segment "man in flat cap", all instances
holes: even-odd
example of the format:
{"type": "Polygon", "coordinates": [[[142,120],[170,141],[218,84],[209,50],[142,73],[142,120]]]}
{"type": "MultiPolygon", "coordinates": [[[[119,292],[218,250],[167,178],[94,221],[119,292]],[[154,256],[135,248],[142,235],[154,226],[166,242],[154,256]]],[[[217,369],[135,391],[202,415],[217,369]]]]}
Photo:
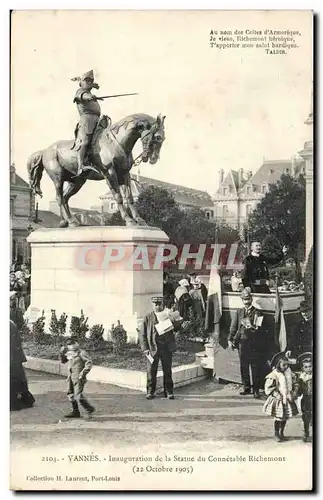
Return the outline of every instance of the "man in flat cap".
{"type": "Polygon", "coordinates": [[[159,359],[161,359],[164,379],[164,390],[165,396],[169,399],[174,399],[173,391],[172,368],[172,355],[176,348],[174,330],[180,327],[182,319],[177,321],[172,320],[169,311],[165,309],[163,298],[162,296],[156,296],[151,298],[152,302],[153,311],[145,316],[139,333],[139,337],[141,348],[147,359],[147,399],[154,399],[156,388],[157,374],[159,359]]]}
{"type": "Polygon", "coordinates": [[[261,311],[254,307],[250,288],[245,288],[241,293],[241,297],[244,307],[234,312],[231,323],[228,341],[229,347],[239,350],[241,379],[243,384],[243,391],[239,394],[244,395],[251,394],[251,384],[249,370],[251,366],[253,392],[254,398],[259,399],[260,397],[259,390],[263,384],[265,345],[266,347],[265,331],[263,323],[264,317],[261,311]]]}
{"type": "Polygon", "coordinates": [[[94,88],[98,89],[99,85],[94,82],[94,77],[93,70],[90,70],[82,75],[82,77],[73,78],[73,81],[79,81],[79,88],[76,93],[74,98],[80,117],[77,128],[77,135],[74,147],[77,152],[78,169],[76,175],[78,176],[86,169],[91,169],[90,166],[84,166],[84,159],[89,145],[90,145],[93,133],[101,115],[101,109],[98,100],[102,100],[90,92],[94,88]]]}

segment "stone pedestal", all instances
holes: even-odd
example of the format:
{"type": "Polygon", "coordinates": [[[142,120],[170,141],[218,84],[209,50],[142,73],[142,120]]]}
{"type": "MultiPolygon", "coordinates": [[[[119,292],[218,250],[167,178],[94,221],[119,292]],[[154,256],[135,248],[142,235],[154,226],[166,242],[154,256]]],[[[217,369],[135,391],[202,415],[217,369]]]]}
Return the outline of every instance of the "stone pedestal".
{"type": "Polygon", "coordinates": [[[89,320],[89,325],[100,324],[104,325],[106,337],[112,324],[119,320],[127,331],[129,340],[134,341],[138,338],[137,328],[144,315],[151,311],[151,297],[157,294],[162,294],[163,284],[163,274],[162,267],[158,262],[158,256],[162,251],[162,245],[169,241],[167,235],[158,228],[146,227],[131,228],[98,226],[90,227],[40,229],[31,233],[28,239],[31,245],[32,278],[31,283],[31,306],[45,311],[47,322],[53,308],[58,317],[64,312],[70,317],[80,315],[82,309],[89,320]]]}

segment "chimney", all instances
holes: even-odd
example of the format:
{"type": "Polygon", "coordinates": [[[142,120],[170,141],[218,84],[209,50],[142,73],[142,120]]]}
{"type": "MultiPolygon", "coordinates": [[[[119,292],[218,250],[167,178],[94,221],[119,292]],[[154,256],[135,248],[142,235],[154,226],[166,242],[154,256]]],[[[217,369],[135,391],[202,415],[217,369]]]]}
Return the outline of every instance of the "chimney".
{"type": "Polygon", "coordinates": [[[224,171],[222,167],[219,171],[219,186],[223,183],[224,177],[224,171]]]}
{"type": "Polygon", "coordinates": [[[15,163],[11,163],[13,164],[10,167],[10,183],[15,184],[16,182],[16,174],[15,163]]]}
{"type": "Polygon", "coordinates": [[[239,184],[239,187],[242,186],[244,178],[244,172],[243,168],[240,168],[239,171],[239,178],[238,176],[239,182],[238,180],[239,184]]]}
{"type": "Polygon", "coordinates": [[[296,159],[296,155],[294,155],[293,157],[292,155],[291,168],[291,176],[294,177],[296,176],[296,170],[297,166],[296,159]]]}

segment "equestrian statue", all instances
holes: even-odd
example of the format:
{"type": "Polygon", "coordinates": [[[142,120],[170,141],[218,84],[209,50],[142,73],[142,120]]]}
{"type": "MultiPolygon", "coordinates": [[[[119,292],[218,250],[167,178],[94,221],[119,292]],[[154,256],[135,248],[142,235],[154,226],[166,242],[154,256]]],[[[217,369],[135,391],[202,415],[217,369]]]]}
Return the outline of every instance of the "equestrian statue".
{"type": "Polygon", "coordinates": [[[92,69],[81,77],[72,78],[80,84],[74,98],[80,117],[74,133],[75,137],[74,141],[68,140],[63,140],[56,142],[47,148],[34,153],[29,157],[27,165],[30,186],[35,194],[42,196],[40,184],[44,168],[55,185],[57,203],[60,208],[62,220],[59,227],[79,226],[77,219],[71,215],[68,203],[69,199],[79,191],[87,180],[101,181],[105,179],[116,202],[122,218],[127,226],[147,225],[145,221],[140,217],[134,203],[131,187],[131,179],[130,172],[132,167],[142,161],[154,164],[158,161],[161,147],[165,139],[164,122],[165,116],[158,115],[157,119],[142,113],[130,115],[112,125],[110,118],[101,114],[101,109],[98,101],[114,96],[97,97],[90,91],[94,88],[98,89],[99,85],[95,83],[92,69]],[[143,150],[134,162],[132,151],[136,143],[140,138],[143,150]]]}

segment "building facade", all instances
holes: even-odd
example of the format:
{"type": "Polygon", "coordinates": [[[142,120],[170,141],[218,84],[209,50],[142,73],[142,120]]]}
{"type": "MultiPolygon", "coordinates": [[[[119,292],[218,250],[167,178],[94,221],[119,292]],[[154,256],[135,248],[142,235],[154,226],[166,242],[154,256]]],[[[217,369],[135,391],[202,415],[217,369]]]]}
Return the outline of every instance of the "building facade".
{"type": "Polygon", "coordinates": [[[313,177],[313,156],[314,152],[313,147],[313,124],[314,120],[313,115],[313,90],[311,96],[310,111],[305,123],[307,127],[308,135],[307,140],[304,144],[303,149],[299,152],[300,156],[304,159],[306,167],[305,166],[306,176],[306,260],[313,245],[313,236],[314,226],[313,222],[314,216],[313,204],[314,200],[313,177]]]}
{"type": "Polygon", "coordinates": [[[11,262],[24,263],[28,262],[30,258],[30,246],[27,241],[28,235],[34,230],[41,227],[57,227],[61,219],[49,211],[38,211],[38,207],[35,201],[35,196],[27,182],[18,175],[14,163],[10,167],[10,254],[11,262]]]}
{"type": "MultiPolygon", "coordinates": [[[[132,177],[131,186],[134,199],[136,201],[141,191],[146,187],[153,186],[164,189],[171,193],[174,197],[181,209],[200,208],[205,212],[208,218],[213,219],[214,215],[213,201],[210,195],[205,191],[198,190],[170,183],[165,182],[150,178],[137,175],[137,177],[132,177]]],[[[108,192],[99,197],[102,205],[102,212],[105,214],[114,214],[117,210],[117,206],[111,193],[108,192]]]]}
{"type": "Polygon", "coordinates": [[[10,250],[11,260],[22,263],[29,259],[29,248],[26,239],[27,237],[33,229],[32,223],[35,217],[35,198],[27,182],[22,179],[16,172],[15,164],[10,165],[10,230],[11,236],[10,240],[11,246],[10,250]]]}
{"type": "Polygon", "coordinates": [[[237,229],[242,232],[247,223],[249,214],[253,211],[269,190],[269,185],[277,183],[283,174],[294,176],[305,175],[305,160],[296,154],[291,160],[265,160],[257,172],[253,174],[250,170],[246,174],[242,168],[237,171],[231,169],[225,176],[222,168],[219,173],[219,186],[213,198],[214,202],[214,217],[218,222],[227,224],[237,229]]]}

